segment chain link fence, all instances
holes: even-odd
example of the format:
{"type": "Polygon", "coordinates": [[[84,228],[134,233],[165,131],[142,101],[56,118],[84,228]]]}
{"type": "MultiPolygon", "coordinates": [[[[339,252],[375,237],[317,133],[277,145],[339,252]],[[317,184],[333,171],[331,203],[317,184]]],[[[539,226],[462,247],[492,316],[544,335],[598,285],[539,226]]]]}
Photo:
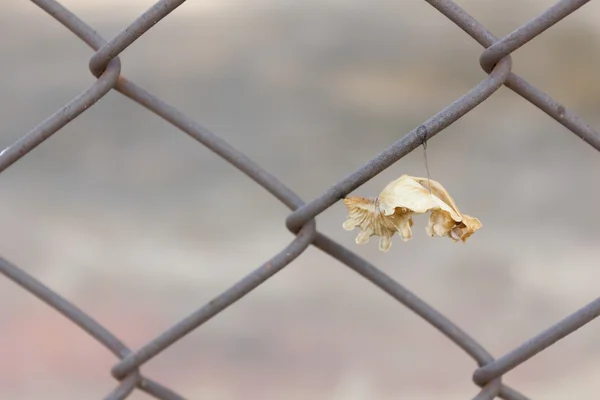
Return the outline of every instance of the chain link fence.
{"type": "Polygon", "coordinates": [[[136,388],[158,399],[184,399],[173,390],[141,374],[140,369],[146,362],[253,290],[297,258],[312,244],[347,266],[424,319],[472,357],[478,365],[471,379],[481,388],[475,399],[492,399],[523,400],[528,398],[503,382],[503,375],[600,315],[600,299],[596,300],[499,358],[495,358],[474,339],[443,315],[370,263],[316,230],[315,218],[335,203],[437,134],[482,103],[504,84],[596,149],[600,151],[600,134],[562,105],[512,71],[511,53],[586,4],[590,0],[563,0],[500,40],[451,0],[426,0],[429,4],[457,25],[484,48],[479,63],[488,76],[463,96],[407,134],[364,165],[332,186],[317,198],[307,203],[270,173],[219,137],[163,101],[121,75],[119,54],[186,0],[163,0],[158,2],[108,43],[75,15],[54,0],[31,0],[38,6],[96,51],[89,61],[90,72],[98,78],[93,85],[0,153],[0,172],[5,170],[86,110],[113,89],[157,114],[236,167],[292,210],[285,223],[296,239],[269,260],[208,303],[136,351],[127,348],[119,339],[84,312],[9,261],[0,257],[0,270],[5,276],[55,309],[93,337],[121,360],[112,368],[112,374],[120,383],[105,399],[126,399],[136,388]]]}

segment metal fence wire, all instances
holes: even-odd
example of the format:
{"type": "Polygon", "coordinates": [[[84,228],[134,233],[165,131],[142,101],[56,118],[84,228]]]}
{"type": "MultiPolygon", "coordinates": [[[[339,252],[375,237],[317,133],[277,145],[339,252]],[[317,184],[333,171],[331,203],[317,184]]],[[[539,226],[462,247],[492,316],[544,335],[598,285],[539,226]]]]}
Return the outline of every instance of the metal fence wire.
{"type": "Polygon", "coordinates": [[[126,399],[136,388],[156,398],[172,400],[185,398],[169,388],[141,374],[140,369],[146,362],[256,288],[301,255],[311,244],[338,260],[423,318],[471,356],[479,364],[471,379],[481,388],[474,399],[492,399],[523,400],[528,398],[502,382],[503,375],[600,315],[600,297],[500,358],[495,358],[476,341],[447,318],[370,263],[316,230],[315,218],[342,198],[421,145],[424,138],[429,139],[472,110],[504,85],[533,104],[596,149],[600,151],[600,135],[591,127],[559,103],[511,71],[511,53],[585,4],[590,0],[562,0],[504,38],[498,38],[451,0],[425,0],[485,48],[478,61],[488,76],[463,96],[410,132],[358,169],[329,188],[319,197],[307,203],[266,170],[222,139],[176,109],[121,75],[119,54],[186,0],[160,0],[113,39],[108,42],[70,11],[54,0],[31,0],[38,6],[95,50],[88,67],[97,79],[92,86],[0,153],[0,173],[6,169],[86,110],[113,89],[162,117],[242,171],[292,210],[286,221],[287,228],[296,235],[289,245],[234,285],[138,350],[130,350],[119,339],[84,312],[15,265],[0,257],[0,271],[8,278],[51,306],[93,337],[118,357],[119,361],[110,371],[119,384],[105,399],[126,399]]]}

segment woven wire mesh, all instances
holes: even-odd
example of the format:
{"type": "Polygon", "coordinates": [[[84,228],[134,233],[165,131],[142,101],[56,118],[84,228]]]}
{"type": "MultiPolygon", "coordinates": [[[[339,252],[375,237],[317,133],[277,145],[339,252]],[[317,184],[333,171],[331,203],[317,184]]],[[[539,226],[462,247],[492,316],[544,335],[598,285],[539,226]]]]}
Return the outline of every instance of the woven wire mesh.
{"type": "Polygon", "coordinates": [[[503,383],[503,375],[600,315],[600,298],[590,303],[501,357],[495,358],[474,339],[439,312],[367,261],[317,230],[315,218],[345,196],[439,133],[487,99],[504,85],[533,104],[596,149],[600,151],[600,134],[561,104],[530,84],[512,71],[511,53],[586,4],[589,0],[562,0],[535,18],[503,38],[499,39],[451,0],[426,1],[462,29],[485,49],[480,56],[480,66],[489,75],[464,95],[407,134],[357,170],[349,174],[310,202],[305,202],[284,184],[244,154],[173,107],[121,75],[120,53],[186,0],[163,0],[158,2],[109,42],[100,37],[93,29],[57,2],[52,0],[31,0],[96,51],[89,61],[89,69],[97,79],[93,85],[0,153],[0,173],[5,170],[86,110],[113,89],[163,118],[236,167],[292,210],[285,223],[295,237],[288,245],[266,262],[208,303],[137,350],[129,349],[116,337],[87,314],[9,261],[0,257],[0,270],[8,278],[54,308],[93,337],[121,360],[112,369],[112,375],[120,382],[106,399],[125,399],[137,388],[159,399],[183,399],[175,391],[141,374],[139,369],[154,357],[244,296],[291,263],[312,245],[341,262],[421,317],[471,356],[479,364],[472,378],[481,389],[475,399],[528,399],[525,395],[503,383]]]}

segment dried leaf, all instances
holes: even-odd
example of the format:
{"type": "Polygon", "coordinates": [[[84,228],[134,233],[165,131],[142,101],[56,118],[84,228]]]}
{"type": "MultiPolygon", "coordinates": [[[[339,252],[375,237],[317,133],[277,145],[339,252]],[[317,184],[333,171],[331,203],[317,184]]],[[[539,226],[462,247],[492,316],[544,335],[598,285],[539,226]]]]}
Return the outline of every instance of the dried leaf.
{"type": "Polygon", "coordinates": [[[384,188],[377,198],[366,198],[354,196],[345,197],[344,201],[349,213],[349,219],[343,223],[344,230],[352,230],[358,226],[361,231],[356,238],[356,243],[363,244],[368,243],[370,236],[379,236],[379,250],[386,252],[390,249],[392,237],[397,231],[403,241],[409,241],[412,236],[411,226],[413,225],[412,216],[416,214],[422,214],[430,212],[430,216],[426,231],[429,236],[448,236],[454,241],[464,241],[482,226],[481,222],[476,218],[461,213],[452,198],[439,182],[423,178],[402,175],[401,177],[390,183],[384,188]]]}

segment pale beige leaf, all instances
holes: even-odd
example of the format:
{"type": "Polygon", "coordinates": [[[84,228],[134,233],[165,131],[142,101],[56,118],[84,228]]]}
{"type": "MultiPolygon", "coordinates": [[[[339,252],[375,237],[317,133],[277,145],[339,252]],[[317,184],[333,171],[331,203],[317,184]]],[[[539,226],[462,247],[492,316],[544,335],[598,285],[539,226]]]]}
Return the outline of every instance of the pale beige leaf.
{"type": "Polygon", "coordinates": [[[426,231],[429,236],[449,237],[454,241],[464,241],[483,226],[478,219],[465,214],[461,214],[452,197],[439,182],[425,178],[413,177],[406,174],[388,184],[382,191],[377,198],[367,198],[352,196],[345,198],[344,202],[348,210],[349,218],[343,224],[344,229],[351,230],[359,226],[360,232],[355,240],[357,244],[366,244],[371,236],[379,236],[379,250],[386,252],[390,249],[392,236],[398,233],[402,241],[409,241],[412,237],[413,215],[430,212],[430,216],[426,231]]]}
{"type": "Polygon", "coordinates": [[[383,205],[386,215],[392,214],[398,207],[407,209],[417,213],[425,213],[431,210],[440,209],[444,210],[450,213],[453,219],[460,221],[460,215],[449,205],[412,177],[407,175],[402,175],[401,177],[387,185],[380,194],[378,198],[383,205]]]}

